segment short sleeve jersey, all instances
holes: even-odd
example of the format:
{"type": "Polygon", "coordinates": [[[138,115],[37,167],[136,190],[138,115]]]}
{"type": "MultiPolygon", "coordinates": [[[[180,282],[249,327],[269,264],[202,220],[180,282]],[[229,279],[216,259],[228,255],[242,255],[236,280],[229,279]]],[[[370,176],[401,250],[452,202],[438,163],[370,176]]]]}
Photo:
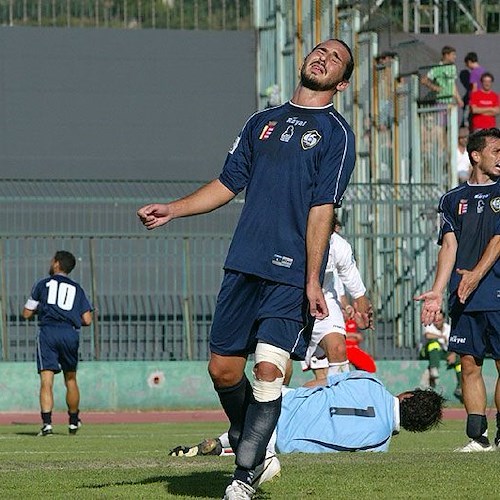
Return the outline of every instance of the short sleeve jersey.
{"type": "Polygon", "coordinates": [[[381,382],[370,374],[360,371],[354,371],[328,376],[328,385],[311,388],[304,387],[289,391],[283,397],[282,408],[277,427],[277,449],[283,453],[298,452],[315,453],[349,451],[387,451],[393,432],[399,431],[399,400],[387,391],[381,382]]]}
{"type": "Polygon", "coordinates": [[[320,108],[304,108],[288,102],[280,106],[259,112],[250,117],[230,151],[219,179],[231,192],[238,193],[246,188],[245,203],[225,263],[225,268],[258,276],[273,281],[303,287],[305,280],[306,240],[306,227],[310,207],[326,204],[340,205],[355,163],[354,135],[345,121],[332,105],[320,108]]]}
{"type": "Polygon", "coordinates": [[[455,89],[455,82],[457,78],[457,69],[455,64],[440,64],[440,65],[432,67],[427,74],[427,77],[440,87],[440,89],[437,93],[436,98],[437,101],[443,103],[452,103],[455,89]]]}
{"type": "MultiPolygon", "coordinates": [[[[453,232],[458,243],[456,259],[449,285],[450,311],[457,302],[456,292],[461,278],[456,272],[457,268],[470,270],[477,264],[492,237],[500,234],[500,181],[489,184],[473,184],[465,183],[449,191],[441,198],[438,209],[441,217],[441,229],[438,243],[441,244],[444,234],[453,232]]],[[[465,311],[481,311],[500,310],[500,260],[497,261],[481,281],[476,289],[470,296],[465,305],[465,311]]]]}
{"type": "MultiPolygon", "coordinates": [[[[492,91],[486,92],[480,90],[471,93],[470,101],[470,105],[473,105],[479,108],[487,108],[499,106],[500,104],[499,95],[492,91]]],[[[472,115],[472,129],[475,130],[485,128],[492,128],[496,126],[496,117],[483,114],[478,114],[476,113],[472,115]]]]}
{"type": "Polygon", "coordinates": [[[39,325],[44,326],[69,327],[77,329],[81,328],[81,318],[82,314],[88,311],[92,311],[92,307],[89,302],[82,287],[68,277],[60,274],[56,274],[38,281],[34,286],[31,293],[31,299],[38,302],[37,309],[39,325]]]}

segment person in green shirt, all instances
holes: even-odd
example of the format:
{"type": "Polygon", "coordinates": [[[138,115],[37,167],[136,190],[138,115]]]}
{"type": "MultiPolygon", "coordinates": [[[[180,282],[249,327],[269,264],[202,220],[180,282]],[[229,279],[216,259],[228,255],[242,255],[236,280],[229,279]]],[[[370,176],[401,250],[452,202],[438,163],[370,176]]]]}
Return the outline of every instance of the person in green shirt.
{"type": "Polygon", "coordinates": [[[450,46],[444,46],[442,49],[442,57],[439,65],[434,66],[428,71],[426,75],[422,76],[421,83],[435,93],[435,99],[437,103],[448,104],[455,103],[462,107],[463,102],[460,96],[456,85],[457,73],[457,69],[455,64],[456,58],[456,49],[450,46]]]}

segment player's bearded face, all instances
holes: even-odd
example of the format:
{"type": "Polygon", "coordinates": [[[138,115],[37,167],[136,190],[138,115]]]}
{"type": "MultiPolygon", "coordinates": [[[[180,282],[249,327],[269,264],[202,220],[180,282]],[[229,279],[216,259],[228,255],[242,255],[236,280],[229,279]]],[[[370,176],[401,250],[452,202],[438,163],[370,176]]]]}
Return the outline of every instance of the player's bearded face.
{"type": "Polygon", "coordinates": [[[345,49],[338,43],[333,41],[328,41],[317,46],[313,50],[305,59],[300,72],[301,85],[304,87],[314,91],[328,91],[337,90],[339,83],[344,82],[344,75],[347,63],[345,61],[349,60],[349,55],[345,49]]]}
{"type": "Polygon", "coordinates": [[[304,64],[301,70],[301,82],[302,86],[314,91],[327,91],[334,90],[339,82],[338,83],[338,79],[326,78],[321,78],[321,75],[317,75],[309,71],[308,70],[308,66],[304,64]]]}

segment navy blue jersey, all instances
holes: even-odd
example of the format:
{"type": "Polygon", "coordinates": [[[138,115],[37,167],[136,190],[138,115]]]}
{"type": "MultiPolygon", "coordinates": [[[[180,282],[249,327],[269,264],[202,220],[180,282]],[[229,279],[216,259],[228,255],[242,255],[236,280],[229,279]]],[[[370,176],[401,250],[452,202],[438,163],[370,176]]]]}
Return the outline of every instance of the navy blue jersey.
{"type": "Polygon", "coordinates": [[[354,167],[355,159],[354,135],[345,121],[331,105],[321,108],[305,108],[289,103],[256,113],[248,120],[228,155],[219,180],[235,194],[246,188],[245,204],[226,259],[224,268],[254,275],[277,282],[303,287],[305,282],[306,230],[308,214],[311,207],[326,204],[340,205],[343,196],[354,167]]]}
{"type": "MultiPolygon", "coordinates": [[[[457,297],[456,293],[461,277],[456,272],[456,268],[469,270],[473,269],[480,259],[486,247],[493,236],[500,234],[500,180],[492,184],[463,184],[447,192],[441,199],[439,205],[439,211],[441,215],[441,229],[438,243],[441,245],[444,233],[453,232],[458,242],[458,246],[455,264],[449,285],[451,311],[457,303],[457,297]]],[[[480,282],[477,288],[471,295],[465,305],[464,311],[483,311],[500,310],[500,259],[495,264],[480,282]]]]}
{"type": "Polygon", "coordinates": [[[88,311],[92,311],[92,307],[89,302],[82,287],[65,275],[56,274],[38,281],[34,286],[32,290],[30,299],[27,304],[28,308],[37,311],[39,324],[41,326],[67,326],[79,329],[81,326],[81,318],[82,314],[88,311]]]}

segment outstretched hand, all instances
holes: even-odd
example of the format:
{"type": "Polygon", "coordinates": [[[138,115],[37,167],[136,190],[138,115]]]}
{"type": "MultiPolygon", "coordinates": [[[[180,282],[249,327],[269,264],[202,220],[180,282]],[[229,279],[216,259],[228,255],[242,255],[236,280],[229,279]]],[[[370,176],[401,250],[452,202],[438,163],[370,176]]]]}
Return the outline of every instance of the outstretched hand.
{"type": "Polygon", "coordinates": [[[150,230],[163,225],[170,221],[173,217],[168,204],[150,204],[140,208],[137,212],[137,214],[144,226],[149,230],[150,230]]]}
{"type": "Polygon", "coordinates": [[[431,325],[435,320],[436,314],[440,312],[442,307],[442,294],[431,290],[414,298],[414,300],[424,302],[421,313],[421,322],[426,326],[431,325]]]}

